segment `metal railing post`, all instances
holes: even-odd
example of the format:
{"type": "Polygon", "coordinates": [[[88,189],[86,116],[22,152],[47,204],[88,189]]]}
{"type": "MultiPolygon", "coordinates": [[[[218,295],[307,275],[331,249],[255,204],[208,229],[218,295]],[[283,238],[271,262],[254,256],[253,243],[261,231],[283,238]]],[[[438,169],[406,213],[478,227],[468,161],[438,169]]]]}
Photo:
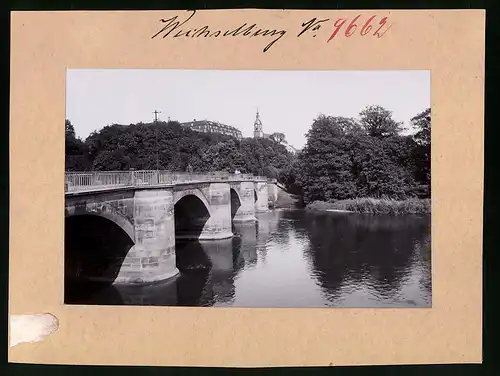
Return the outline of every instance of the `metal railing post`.
{"type": "Polygon", "coordinates": [[[131,171],[130,172],[130,184],[133,188],[135,185],[135,171],[133,170],[131,171]]]}

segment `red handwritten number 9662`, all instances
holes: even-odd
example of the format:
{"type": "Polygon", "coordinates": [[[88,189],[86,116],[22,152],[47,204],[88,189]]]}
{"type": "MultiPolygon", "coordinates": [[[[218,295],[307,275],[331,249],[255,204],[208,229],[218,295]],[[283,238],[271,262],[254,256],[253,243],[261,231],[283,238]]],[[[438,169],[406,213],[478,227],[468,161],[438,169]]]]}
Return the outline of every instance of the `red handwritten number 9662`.
{"type": "MultiPolygon", "coordinates": [[[[379,26],[372,35],[381,38],[389,29],[392,25],[387,25],[387,17],[383,17],[379,22],[377,26],[379,26]],[[385,30],[381,30],[386,26],[385,30]]],[[[357,21],[362,15],[358,15],[346,26],[344,34],[345,34],[345,37],[349,37],[353,35],[356,31],[358,27],[357,21]]],[[[340,31],[346,23],[348,19],[340,18],[334,22],[334,30],[331,35],[327,42],[331,41],[340,31]]],[[[367,19],[360,30],[360,35],[363,36],[367,35],[373,29],[372,22],[376,16],[372,16],[367,19]]]]}

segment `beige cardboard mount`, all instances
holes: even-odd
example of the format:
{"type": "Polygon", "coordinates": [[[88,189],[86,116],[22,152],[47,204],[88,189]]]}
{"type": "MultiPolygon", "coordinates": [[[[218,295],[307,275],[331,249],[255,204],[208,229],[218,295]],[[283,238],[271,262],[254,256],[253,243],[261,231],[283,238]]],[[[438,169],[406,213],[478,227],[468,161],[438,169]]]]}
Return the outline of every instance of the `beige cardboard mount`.
{"type": "Polygon", "coordinates": [[[273,35],[192,37],[152,37],[166,24],[159,21],[177,16],[180,23],[191,14],[185,11],[103,12],[12,12],[11,63],[10,184],[10,315],[40,315],[40,322],[28,320],[47,336],[26,335],[25,341],[9,349],[9,362],[38,363],[130,365],[242,366],[355,365],[482,362],[482,211],[483,189],[483,109],[485,12],[480,10],[406,11],[343,11],[225,10],[221,11],[198,11],[185,25],[185,31],[209,25],[210,30],[230,31],[244,24],[257,24],[256,28],[286,30],[285,34],[264,53],[263,49],[273,40],[273,35]],[[259,309],[103,306],[65,306],[63,300],[64,151],[65,82],[67,68],[235,69],[324,70],[430,70],[432,107],[432,309],[259,309]],[[372,15],[377,25],[384,16],[390,27],[381,38],[373,35],[374,29],[363,36],[360,29],[372,15]],[[358,14],[357,29],[347,38],[344,28],[328,43],[336,19],[347,18],[346,27],[358,14]],[[321,28],[299,35],[305,22],[326,19],[321,28]]]}

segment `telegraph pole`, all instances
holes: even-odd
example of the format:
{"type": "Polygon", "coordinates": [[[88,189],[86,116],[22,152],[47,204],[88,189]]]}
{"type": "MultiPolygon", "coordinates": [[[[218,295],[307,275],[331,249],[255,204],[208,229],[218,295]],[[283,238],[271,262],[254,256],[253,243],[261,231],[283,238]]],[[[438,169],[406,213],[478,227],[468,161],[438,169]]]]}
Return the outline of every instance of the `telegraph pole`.
{"type": "Polygon", "coordinates": [[[158,138],[158,126],[157,128],[158,114],[162,112],[156,110],[153,112],[155,117],[154,121],[155,127],[156,148],[156,170],[159,171],[159,157],[158,138]]]}
{"type": "Polygon", "coordinates": [[[154,110],[156,111],[153,112],[155,116],[155,118],[154,122],[157,123],[158,117],[157,119],[157,115],[161,113],[161,111],[154,110]]]}

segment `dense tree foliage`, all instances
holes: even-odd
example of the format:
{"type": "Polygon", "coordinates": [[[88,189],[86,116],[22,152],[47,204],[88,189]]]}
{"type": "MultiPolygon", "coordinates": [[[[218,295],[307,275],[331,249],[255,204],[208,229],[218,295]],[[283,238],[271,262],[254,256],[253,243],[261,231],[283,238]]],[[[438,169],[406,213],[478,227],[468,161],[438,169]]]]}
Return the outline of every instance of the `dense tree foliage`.
{"type": "Polygon", "coordinates": [[[233,172],[238,169],[241,173],[249,173],[276,178],[291,165],[294,156],[288,152],[284,146],[274,140],[247,138],[240,140],[225,135],[200,133],[184,128],[176,121],[143,124],[115,125],[107,126],[92,134],[83,142],[75,138],[73,127],[69,131],[67,120],[66,139],[67,170],[103,170],[156,169],[176,171],[185,171],[189,168],[194,172],[221,171],[233,172]],[[71,163],[76,155],[80,156],[85,155],[88,162],[86,165],[71,163]],[[75,149],[76,144],[80,145],[75,149]]]}
{"type": "Polygon", "coordinates": [[[85,143],[81,140],[76,137],[74,128],[72,124],[69,120],[66,120],[65,125],[65,136],[66,170],[85,170],[89,169],[91,165],[88,153],[88,149],[85,143]]]}
{"type": "MultiPolygon", "coordinates": [[[[306,203],[314,201],[331,201],[361,197],[384,197],[400,199],[422,195],[422,186],[428,187],[430,183],[430,108],[412,119],[412,123],[418,130],[415,135],[402,135],[402,125],[392,119],[391,112],[379,106],[369,106],[360,112],[360,120],[320,115],[313,123],[307,135],[307,142],[286,181],[291,186],[301,191],[306,203]]],[[[424,190],[424,196],[429,192],[424,190]]]]}
{"type": "Polygon", "coordinates": [[[199,133],[183,127],[176,121],[122,125],[116,124],[107,126],[93,133],[84,141],[77,138],[72,123],[66,119],[66,169],[71,171],[78,170],[145,170],[154,169],[197,172],[220,171],[249,173],[278,179],[290,192],[302,196],[305,203],[318,200],[332,202],[342,199],[365,197],[385,197],[397,199],[430,195],[430,108],[412,118],[411,122],[416,131],[413,135],[402,135],[402,125],[394,120],[390,111],[379,106],[369,106],[360,112],[358,120],[347,118],[321,115],[316,118],[308,132],[306,145],[298,155],[290,154],[284,145],[285,134],[275,133],[268,139],[245,138],[240,140],[225,135],[199,133]]]}
{"type": "Polygon", "coordinates": [[[360,124],[367,134],[372,137],[381,138],[389,137],[397,135],[401,132],[402,128],[401,124],[392,119],[392,112],[380,106],[368,106],[360,112],[360,124]]]}
{"type": "Polygon", "coordinates": [[[284,133],[276,132],[269,136],[270,139],[278,143],[283,143],[285,140],[285,135],[284,133]]]}
{"type": "Polygon", "coordinates": [[[414,138],[416,145],[413,151],[413,156],[416,166],[416,173],[417,179],[425,185],[428,185],[430,190],[431,172],[431,113],[429,108],[411,119],[412,124],[417,130],[414,138]]]}

